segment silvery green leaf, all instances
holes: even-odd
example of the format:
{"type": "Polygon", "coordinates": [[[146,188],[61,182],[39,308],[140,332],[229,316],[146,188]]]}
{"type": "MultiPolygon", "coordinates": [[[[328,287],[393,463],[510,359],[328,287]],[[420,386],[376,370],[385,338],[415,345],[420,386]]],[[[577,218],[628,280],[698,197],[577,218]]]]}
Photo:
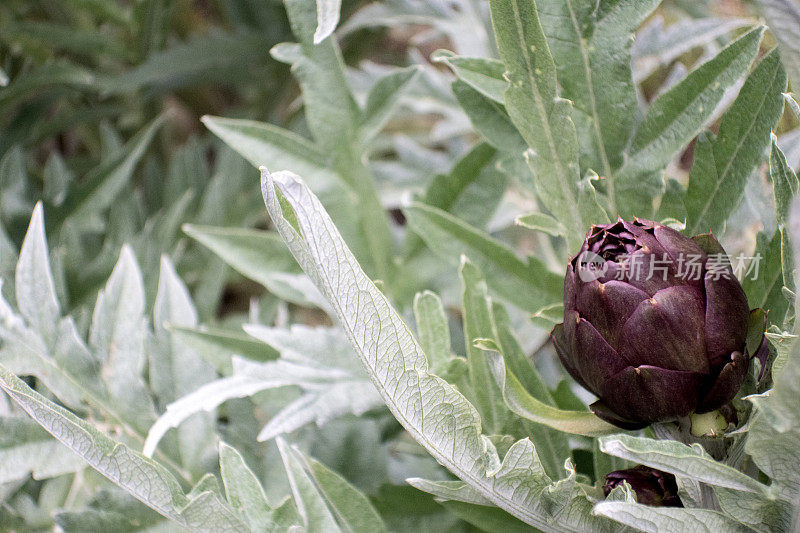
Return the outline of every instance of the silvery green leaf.
{"type": "Polygon", "coordinates": [[[258,440],[268,440],[280,434],[290,432],[312,422],[322,425],[332,419],[348,413],[359,415],[380,405],[380,399],[353,356],[351,348],[341,332],[335,329],[313,328],[298,325],[286,330],[262,326],[248,325],[245,331],[280,354],[279,360],[260,363],[234,356],[232,360],[232,375],[206,384],[168,405],[165,412],[150,429],[144,448],[145,455],[152,455],[157,444],[170,428],[180,426],[184,420],[197,413],[211,410],[231,399],[252,396],[262,391],[281,387],[298,386],[303,392],[300,398],[284,406],[259,433],[258,440]]]}
{"type": "Polygon", "coordinates": [[[537,258],[529,257],[525,261],[517,257],[513,251],[487,234],[440,210],[424,204],[415,202],[403,208],[403,211],[412,230],[425,240],[431,250],[441,256],[454,266],[458,265],[462,255],[469,257],[485,274],[490,290],[499,297],[527,311],[533,312],[561,301],[562,277],[552,272],[537,258]]]}
{"type": "Polygon", "coordinates": [[[492,502],[488,500],[468,484],[462,481],[451,481],[447,480],[443,481],[429,480],[418,478],[410,478],[405,480],[411,485],[420,490],[434,495],[437,499],[470,503],[478,505],[493,506],[492,502]]]}
{"type": "Polygon", "coordinates": [[[520,216],[515,219],[516,224],[532,230],[544,232],[552,236],[558,236],[564,233],[566,230],[561,223],[551,216],[540,212],[532,212],[520,216]]]}
{"type": "Polygon", "coordinates": [[[75,322],[70,318],[61,318],[48,256],[41,203],[32,216],[30,227],[22,248],[15,275],[17,298],[26,301],[21,306],[21,314],[17,314],[0,294],[0,337],[3,341],[0,351],[3,364],[16,373],[36,376],[67,405],[80,408],[84,402],[92,403],[96,407],[107,410],[105,401],[106,391],[101,378],[99,361],[89,351],[78,334],[75,322]]]}
{"type": "Polygon", "coordinates": [[[739,471],[713,459],[699,445],[691,446],[672,440],[657,440],[620,434],[600,438],[600,449],[608,454],[639,463],[683,477],[696,480],[714,486],[761,494],[766,493],[767,487],[739,471]]]}
{"type": "MultiPolygon", "coordinates": [[[[160,275],[153,313],[154,343],[149,354],[150,385],[163,407],[216,378],[216,374],[212,366],[202,359],[195,350],[183,343],[172,333],[165,329],[167,325],[193,327],[197,326],[197,315],[187,288],[178,276],[171,261],[165,255],[161,260],[160,275]]],[[[209,460],[216,455],[216,442],[214,418],[210,413],[199,413],[188,419],[178,428],[178,438],[182,465],[199,472],[204,472],[209,460]]]]}
{"type": "Polygon", "coordinates": [[[338,24],[340,18],[341,0],[316,0],[317,12],[317,27],[313,35],[314,44],[318,44],[327,38],[332,35],[338,24]]]}
{"type": "Polygon", "coordinates": [[[772,369],[773,375],[780,375],[790,356],[793,344],[797,338],[797,336],[787,332],[776,332],[768,331],[765,335],[770,342],[777,353],[772,365],[772,369]]]}
{"type": "Polygon", "coordinates": [[[296,505],[308,532],[363,531],[386,531],[385,525],[367,498],[345,480],[313,459],[305,455],[295,447],[288,444],[281,437],[276,440],[289,478],[296,505]]]}
{"type": "Polygon", "coordinates": [[[481,272],[466,256],[462,256],[459,272],[462,288],[462,302],[465,342],[469,377],[473,392],[472,401],[477,409],[486,430],[490,434],[502,434],[507,416],[501,391],[493,377],[488,357],[482,348],[476,345],[477,339],[488,339],[493,342],[498,336],[492,314],[491,303],[488,293],[488,288],[481,272]]]}
{"type": "Polygon", "coordinates": [[[705,533],[745,533],[752,530],[717,511],[702,509],[689,509],[669,507],[654,507],[633,503],[616,501],[599,502],[594,509],[595,514],[605,516],[623,524],[648,533],[660,533],[666,531],[693,531],[705,533]]]}
{"type": "Polygon", "coordinates": [[[380,132],[395,110],[401,98],[404,94],[420,75],[421,69],[416,66],[394,71],[378,79],[370,89],[359,125],[359,134],[362,142],[367,142],[371,140],[380,132]]]}
{"type": "Polygon", "coordinates": [[[243,331],[236,329],[202,326],[195,328],[187,328],[171,326],[169,331],[175,334],[187,344],[192,347],[205,359],[215,367],[220,374],[231,375],[231,355],[238,355],[254,361],[266,361],[275,360],[279,356],[278,352],[267,345],[254,339],[243,331]]]}
{"type": "Polygon", "coordinates": [[[145,358],[144,352],[145,320],[144,316],[145,296],[141,272],[131,249],[124,245],[119,259],[105,287],[98,295],[93,315],[89,338],[89,345],[103,365],[102,373],[110,396],[119,412],[141,432],[146,431],[155,419],[154,407],[143,378],[145,358]]]}
{"type": "Polygon", "coordinates": [[[450,332],[445,311],[440,298],[435,292],[425,291],[416,294],[413,304],[413,308],[420,344],[429,359],[428,361],[431,368],[439,368],[446,364],[451,357],[450,332]]]}
{"type": "MultiPolygon", "coordinates": [[[[525,392],[531,395],[540,402],[555,407],[556,403],[549,389],[531,360],[522,347],[514,331],[508,312],[500,303],[494,302],[492,309],[493,316],[497,332],[497,345],[510,372],[514,374],[524,388],[525,392]]],[[[551,478],[558,478],[563,471],[564,460],[571,455],[567,436],[562,432],[537,423],[524,423],[524,430],[530,437],[546,471],[551,478]]]]}
{"type": "Polygon", "coordinates": [[[485,138],[488,143],[498,150],[515,154],[520,154],[527,148],[527,144],[509,117],[503,105],[488,98],[462,80],[456,80],[451,85],[453,93],[475,129],[485,138]]]}
{"type": "Polygon", "coordinates": [[[619,170],[616,185],[618,206],[626,208],[619,210],[624,214],[640,208],[647,200],[637,191],[645,178],[653,181],[652,175],[658,172],[696,135],[711,116],[728,88],[732,86],[747,69],[755,56],[764,28],[757,27],[736,40],[710,60],[691,72],[679,83],[656,100],[638,125],[632,138],[627,158],[619,170]]]}
{"type": "Polygon", "coordinates": [[[463,57],[446,50],[437,50],[431,56],[432,61],[447,64],[462,81],[486,97],[499,104],[504,105],[504,94],[508,86],[508,81],[504,78],[505,66],[501,61],[489,58],[471,57],[463,57]]]}
{"type": "Polygon", "coordinates": [[[0,484],[25,479],[30,476],[37,480],[41,480],[79,471],[85,468],[85,462],[54,439],[37,424],[26,417],[10,417],[2,416],[0,420],[4,431],[0,435],[0,484]]]}
{"type": "MultiPolygon", "coordinates": [[[[782,263],[782,257],[790,261],[790,256],[784,252],[784,241],[787,235],[784,230],[780,229],[771,237],[762,232],[757,233],[754,258],[750,261],[759,267],[743,278],[742,284],[749,302],[753,308],[761,308],[769,310],[768,321],[772,324],[781,325],[790,303],[788,298],[783,294],[784,280],[784,271],[782,263]]],[[[787,251],[790,245],[786,242],[787,251]]],[[[747,274],[746,270],[743,274],[747,274]]]]}
{"type": "Polygon", "coordinates": [[[556,69],[533,1],[494,0],[490,3],[493,25],[500,55],[508,71],[509,85],[504,97],[509,116],[530,148],[526,155],[534,176],[535,190],[543,205],[569,230],[566,236],[570,248],[578,248],[590,223],[602,217],[599,205],[587,204],[579,210],[578,187],[580,176],[577,133],[571,118],[572,103],[556,96],[556,69]]]}
{"type": "Polygon", "coordinates": [[[225,493],[228,503],[243,516],[254,532],[274,530],[272,519],[272,511],[260,482],[253,472],[247,465],[239,452],[234,448],[223,442],[220,442],[219,452],[220,458],[220,472],[225,489],[225,493]]]}
{"type": "Polygon", "coordinates": [[[508,368],[501,353],[492,353],[487,355],[494,377],[502,389],[502,394],[505,404],[511,411],[524,418],[560,431],[573,434],[592,436],[606,435],[618,431],[616,427],[600,419],[592,413],[587,411],[569,411],[560,409],[547,404],[531,395],[522,385],[515,375],[508,368]]]}
{"type": "Polygon", "coordinates": [[[328,166],[327,157],[320,152],[313,143],[292,132],[267,123],[209,116],[205,116],[202,120],[206,127],[255,166],[268,166],[272,168],[291,168],[308,175],[311,184],[318,193],[328,189],[340,179],[328,166]]]}
{"type": "Polygon", "coordinates": [[[800,128],[797,128],[789,132],[783,134],[778,137],[778,144],[779,146],[786,156],[787,162],[792,168],[800,168],[800,128]]]}
{"type": "Polygon", "coordinates": [[[748,77],[734,103],[724,115],[717,136],[707,134],[699,136],[695,149],[695,156],[685,201],[687,212],[687,232],[692,235],[710,232],[719,232],[728,216],[741,201],[747,179],[763,158],[770,141],[771,131],[783,113],[784,101],[782,94],[786,86],[786,75],[776,50],[772,50],[758,65],[748,77]]]}
{"type": "MultiPolygon", "coordinates": [[[[799,344],[794,342],[790,353],[782,369],[774,378],[774,386],[767,395],[760,395],[752,398],[756,411],[748,433],[745,449],[760,470],[770,478],[771,482],[770,488],[778,498],[789,503],[785,520],[791,525],[789,530],[795,529],[800,520],[800,474],[795,466],[800,460],[800,425],[796,403],[800,390],[800,360],[798,356],[799,344]]],[[[798,223],[797,202],[794,203],[790,221],[795,253],[797,249],[798,223]]]]}
{"type": "Polygon", "coordinates": [[[715,488],[714,493],[721,509],[725,513],[756,531],[766,533],[771,533],[777,531],[792,531],[792,526],[790,522],[791,510],[789,504],[776,498],[772,495],[750,493],[746,494],[729,489],[715,488]]]}
{"type": "Polygon", "coordinates": [[[480,143],[460,158],[448,173],[438,174],[432,179],[422,199],[424,203],[455,215],[469,224],[482,229],[492,216],[505,191],[506,177],[495,166],[497,151],[487,143],[480,143]]]}
{"type": "Polygon", "coordinates": [[[184,526],[201,531],[226,531],[249,532],[248,528],[227,505],[211,492],[204,492],[191,499],[182,491],[178,482],[164,467],[106,436],[68,411],[48,400],[34,391],[5,368],[0,367],[0,387],[21,407],[43,427],[66,446],[81,457],[93,468],[149,507],[184,526]]]}
{"type": "Polygon", "coordinates": [[[58,323],[61,313],[49,260],[48,248],[45,235],[42,203],[38,203],[33,212],[28,230],[21,248],[15,274],[16,300],[20,313],[33,329],[41,335],[48,346],[52,346],[55,332],[54,325],[58,323]]]}
{"type": "Polygon", "coordinates": [[[327,303],[314,286],[302,272],[295,261],[282,245],[279,236],[273,232],[234,228],[223,228],[188,225],[183,230],[190,236],[209,248],[233,268],[243,275],[259,283],[278,296],[290,302],[305,306],[311,305],[326,309],[327,303]]]}
{"type": "Polygon", "coordinates": [[[790,208],[793,198],[795,198],[800,190],[800,183],[797,176],[790,166],[787,164],[786,157],[778,146],[777,138],[773,136],[771,140],[771,146],[769,160],[769,170],[772,183],[776,207],[777,219],[779,226],[785,226],[788,224],[790,208]]]}
{"type": "Polygon", "coordinates": [[[796,118],[800,119],[800,103],[794,98],[792,94],[784,93],[784,98],[787,104],[796,118]]]}
{"type": "Polygon", "coordinates": [[[588,116],[594,148],[599,157],[599,166],[596,171],[607,178],[609,196],[614,199],[613,169],[620,165],[622,153],[631,135],[637,111],[636,90],[632,79],[630,50],[633,33],[639,25],[660,2],[653,0],[626,0],[603,6],[589,0],[537,0],[540,16],[556,66],[561,95],[574,103],[575,107],[588,116]]]}
{"type": "Polygon", "coordinates": [[[0,212],[5,220],[8,220],[26,215],[31,209],[31,204],[26,198],[28,186],[28,176],[26,166],[25,153],[20,145],[15,145],[6,151],[0,160],[0,190],[3,194],[0,198],[0,212]]]}
{"type": "Polygon", "coordinates": [[[287,0],[285,4],[292,30],[300,45],[290,59],[293,73],[301,85],[307,123],[320,149],[325,153],[333,154],[350,150],[344,145],[356,141],[356,128],[362,112],[353,97],[344,74],[344,67],[340,51],[331,38],[314,44],[314,35],[317,25],[317,19],[314,2],[307,0],[287,0]]]}
{"type": "Polygon", "coordinates": [[[49,203],[59,207],[65,198],[70,185],[74,181],[74,177],[67,167],[65,162],[58,152],[53,152],[48,159],[44,169],[44,173],[43,178],[44,182],[43,187],[43,194],[49,203]]]}
{"type": "Polygon", "coordinates": [[[501,461],[491,441],[481,435],[481,421],[474,407],[453,387],[430,373],[425,355],[405,323],[386,298],[360,268],[319,201],[295,175],[285,172],[272,175],[264,169],[262,173],[262,187],[266,205],[274,224],[301,265],[330,301],[343,328],[384,401],[401,424],[438,461],[492,502],[529,524],[553,531],[609,531],[612,526],[608,521],[592,519],[588,514],[593,503],[572,476],[553,485],[545,473],[532,444],[526,438],[513,444],[501,461]]]}
{"type": "Polygon", "coordinates": [[[770,29],[778,42],[782,58],[793,84],[793,90],[796,94],[800,94],[798,87],[800,83],[800,6],[793,0],[759,0],[758,3],[770,29]]]}
{"type": "Polygon", "coordinates": [[[718,39],[740,28],[752,24],[751,20],[739,18],[686,18],[664,27],[664,19],[660,16],[654,16],[637,34],[631,49],[633,61],[633,73],[635,81],[641,82],[659,68],[666,66],[682,55],[695,48],[711,46],[718,39]]]}

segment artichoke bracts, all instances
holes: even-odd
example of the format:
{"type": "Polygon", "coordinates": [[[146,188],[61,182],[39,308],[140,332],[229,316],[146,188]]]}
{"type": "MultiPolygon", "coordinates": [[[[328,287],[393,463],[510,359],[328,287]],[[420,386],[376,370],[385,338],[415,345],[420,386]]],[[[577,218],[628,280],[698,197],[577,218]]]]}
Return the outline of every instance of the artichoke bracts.
{"type": "MultiPolygon", "coordinates": [[[[561,361],[573,378],[600,398],[590,407],[598,416],[622,428],[637,429],[655,422],[671,421],[694,412],[701,413],[717,409],[731,401],[743,383],[753,353],[748,353],[746,342],[750,312],[745,294],[723,249],[711,234],[690,238],[669,227],[650,221],[636,219],[631,222],[620,220],[612,224],[593,226],[580,251],[568,264],[564,284],[564,322],[555,327],[552,334],[561,361]]],[[[766,349],[766,339],[762,339],[760,349],[766,349]]]]}

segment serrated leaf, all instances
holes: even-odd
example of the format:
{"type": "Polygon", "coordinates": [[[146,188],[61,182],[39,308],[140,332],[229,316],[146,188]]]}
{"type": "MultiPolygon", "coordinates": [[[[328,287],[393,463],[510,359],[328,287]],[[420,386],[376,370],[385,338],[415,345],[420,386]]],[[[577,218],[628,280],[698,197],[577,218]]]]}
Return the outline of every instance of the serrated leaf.
{"type": "Polygon", "coordinates": [[[771,238],[762,232],[757,234],[755,254],[751,262],[756,263],[757,269],[743,279],[742,284],[749,302],[753,308],[762,308],[769,311],[768,319],[771,324],[779,325],[783,323],[783,319],[790,303],[783,293],[784,281],[784,274],[782,263],[785,232],[778,230],[771,238]]]}
{"type": "Polygon", "coordinates": [[[658,4],[657,0],[625,0],[611,4],[600,6],[595,2],[583,0],[538,0],[540,15],[554,60],[563,97],[573,101],[575,108],[587,114],[594,147],[599,157],[597,172],[607,177],[609,196],[614,197],[614,178],[612,170],[621,163],[621,155],[631,135],[637,111],[636,90],[632,79],[630,50],[633,32],[658,4]]]}
{"type": "Polygon", "coordinates": [[[787,163],[786,158],[777,143],[777,138],[773,136],[771,140],[771,146],[769,160],[769,166],[770,178],[773,185],[773,194],[775,199],[777,220],[778,226],[785,226],[788,224],[790,208],[793,200],[800,191],[800,183],[796,174],[787,163]]]}
{"type": "Polygon", "coordinates": [[[578,193],[579,172],[577,135],[571,119],[571,102],[556,97],[556,69],[538,17],[536,5],[532,0],[495,0],[490,3],[494,31],[501,57],[508,71],[509,85],[504,98],[509,115],[530,148],[527,158],[533,172],[537,195],[548,210],[569,230],[566,236],[570,248],[578,248],[589,225],[601,217],[599,206],[590,204],[579,210],[578,193]]]}
{"type": "Polygon", "coordinates": [[[286,330],[262,326],[248,325],[246,331],[265,346],[281,353],[280,358],[275,361],[260,363],[233,356],[232,361],[232,375],[203,385],[168,405],[165,412],[150,429],[144,448],[145,455],[152,455],[157,444],[170,428],[179,426],[189,417],[204,411],[211,411],[230,399],[252,396],[262,391],[281,387],[296,386],[303,391],[302,395],[276,413],[259,434],[259,440],[267,440],[281,434],[293,431],[311,422],[321,425],[332,419],[347,413],[361,414],[380,405],[380,399],[354,359],[349,345],[339,330],[325,328],[314,328],[296,325],[286,330]]]}
{"type": "Polygon", "coordinates": [[[132,250],[124,245],[119,259],[104,289],[99,293],[93,315],[88,343],[103,365],[102,373],[110,395],[121,414],[141,432],[146,431],[155,419],[154,407],[143,378],[145,359],[144,349],[145,329],[145,296],[142,276],[132,250]]]}
{"type": "Polygon", "coordinates": [[[747,179],[762,159],[769,142],[771,131],[783,112],[784,102],[782,94],[786,86],[786,75],[776,50],[772,50],[758,65],[748,77],[733,104],[723,116],[718,135],[714,138],[704,135],[700,136],[695,147],[695,156],[685,201],[687,212],[687,232],[692,235],[711,232],[719,232],[728,216],[740,203],[747,179]]]}
{"type": "Polygon", "coordinates": [[[755,56],[764,27],[757,27],[730,44],[712,59],[697,68],[653,103],[633,135],[625,162],[618,172],[616,187],[617,201],[620,212],[624,215],[632,214],[645,203],[642,194],[637,192],[642,180],[660,171],[700,130],[713,113],[725,93],[747,69],[755,56]]]}
{"type": "Polygon", "coordinates": [[[56,438],[86,461],[90,466],[154,510],[184,526],[203,531],[227,531],[248,532],[249,528],[237,518],[232,510],[212,493],[205,492],[190,500],[183,492],[178,482],[164,467],[104,435],[69,412],[35,392],[5,368],[0,365],[0,387],[32,417],[56,438]]]}
{"type": "Polygon", "coordinates": [[[59,322],[61,314],[50,264],[47,244],[45,235],[42,203],[38,203],[34,209],[29,227],[22,245],[15,273],[15,286],[16,298],[20,313],[34,329],[41,334],[48,345],[52,345],[54,332],[53,325],[59,322]]]}
{"type": "Polygon", "coordinates": [[[473,406],[449,384],[430,374],[425,356],[408,327],[393,309],[386,298],[360,268],[317,198],[291,173],[270,174],[263,170],[262,187],[266,205],[274,224],[301,265],[329,299],[344,330],[379,392],[396,418],[419,443],[441,463],[491,501],[522,520],[537,527],[556,530],[610,531],[611,523],[587,516],[592,504],[581,486],[571,477],[554,485],[546,475],[529,440],[523,439],[512,445],[501,462],[491,441],[481,435],[479,417],[473,406]]]}
{"type": "MultiPolygon", "coordinates": [[[[187,288],[177,274],[171,261],[165,255],[161,261],[159,280],[153,313],[155,341],[149,353],[149,371],[151,388],[163,406],[215,379],[216,375],[212,367],[191,348],[181,342],[166,329],[167,325],[193,327],[197,325],[197,314],[187,288]]],[[[216,454],[216,441],[214,419],[209,413],[199,413],[179,426],[177,431],[182,464],[196,472],[204,472],[210,458],[216,454]]]]}

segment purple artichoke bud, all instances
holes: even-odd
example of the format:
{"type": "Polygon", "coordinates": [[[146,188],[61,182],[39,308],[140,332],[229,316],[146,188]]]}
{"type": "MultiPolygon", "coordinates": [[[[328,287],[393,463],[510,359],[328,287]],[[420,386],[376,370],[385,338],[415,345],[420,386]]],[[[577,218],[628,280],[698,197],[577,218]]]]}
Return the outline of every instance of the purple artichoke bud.
{"type": "Polygon", "coordinates": [[[635,219],[592,227],[580,251],[568,264],[564,284],[564,322],[553,329],[552,336],[561,361],[573,378],[600,398],[591,407],[596,415],[624,429],[637,429],[655,422],[671,421],[694,412],[702,413],[714,410],[730,402],[741,386],[749,366],[746,339],[750,313],[745,293],[734,275],[725,252],[710,233],[690,238],[669,227],[650,221],[635,219]]]}
{"type": "Polygon", "coordinates": [[[640,465],[630,469],[615,471],[606,475],[606,481],[602,488],[606,497],[616,487],[626,481],[636,494],[637,502],[642,504],[654,506],[679,507],[683,506],[678,495],[678,489],[675,476],[643,465],[640,465]]]}

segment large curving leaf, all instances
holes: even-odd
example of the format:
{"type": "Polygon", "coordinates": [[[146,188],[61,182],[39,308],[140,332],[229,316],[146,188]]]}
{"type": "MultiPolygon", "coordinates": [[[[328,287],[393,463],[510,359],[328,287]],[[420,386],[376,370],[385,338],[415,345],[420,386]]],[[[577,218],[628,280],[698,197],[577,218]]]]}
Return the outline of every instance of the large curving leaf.
{"type": "Polygon", "coordinates": [[[84,460],[93,468],[146,505],[163,515],[182,525],[199,531],[220,532],[250,532],[249,528],[238,518],[232,509],[212,492],[206,491],[198,493],[191,498],[184,493],[173,475],[158,463],[109,438],[67,410],[57,405],[34,391],[12,373],[0,365],[0,387],[21,407],[45,429],[84,460]]]}
{"type": "Polygon", "coordinates": [[[545,472],[529,439],[519,440],[509,448],[502,460],[490,440],[481,434],[481,421],[474,407],[452,386],[430,373],[426,357],[407,325],[359,266],[319,201],[295,175],[287,172],[272,174],[262,168],[262,185],[265,202],[274,224],[301,265],[329,300],[344,330],[381,396],[400,423],[435,458],[484,497],[523,521],[547,531],[611,531],[612,524],[589,516],[592,500],[587,497],[588,490],[571,477],[554,484],[545,472]]]}

